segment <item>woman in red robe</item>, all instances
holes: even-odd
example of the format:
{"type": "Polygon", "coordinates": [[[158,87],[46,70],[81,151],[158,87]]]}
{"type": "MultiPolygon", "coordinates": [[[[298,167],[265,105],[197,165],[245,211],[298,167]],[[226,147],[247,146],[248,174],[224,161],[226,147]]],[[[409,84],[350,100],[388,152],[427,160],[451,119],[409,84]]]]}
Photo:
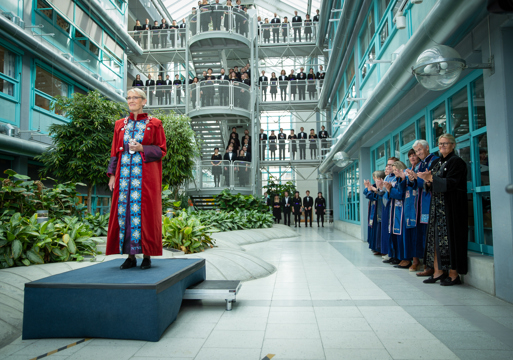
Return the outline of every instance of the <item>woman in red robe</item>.
{"type": "Polygon", "coordinates": [[[157,256],[162,255],[162,206],[161,199],[162,177],[162,159],[166,154],[166,140],[164,131],[161,121],[143,112],[143,107],[147,102],[145,93],[139,89],[135,88],[128,91],[127,101],[130,111],[129,117],[116,121],[111,152],[111,158],[107,173],[110,178],[109,187],[113,193],[109,222],[107,241],[106,255],[117,254],[128,254],[127,260],[120,266],[121,270],[137,266],[136,254],[145,254],[140,269],[149,269],[151,265],[150,256],[157,256]]]}

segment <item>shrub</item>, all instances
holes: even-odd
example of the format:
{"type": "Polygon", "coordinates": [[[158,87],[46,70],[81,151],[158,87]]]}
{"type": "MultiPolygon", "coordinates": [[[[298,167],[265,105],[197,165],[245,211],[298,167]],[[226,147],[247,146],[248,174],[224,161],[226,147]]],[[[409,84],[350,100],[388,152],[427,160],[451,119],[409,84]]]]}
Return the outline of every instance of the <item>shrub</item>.
{"type": "Polygon", "coordinates": [[[91,238],[92,232],[87,225],[79,221],[77,217],[65,217],[61,220],[54,219],[41,223],[37,223],[37,215],[35,214],[31,217],[22,217],[19,212],[11,216],[4,213],[0,222],[0,268],[5,268],[17,266],[74,260],[82,261],[84,255],[94,255],[99,254],[96,248],[96,242],[91,238]]]}
{"type": "Polygon", "coordinates": [[[229,190],[225,189],[219,194],[215,198],[216,205],[222,210],[227,211],[235,211],[236,209],[243,210],[255,210],[262,213],[269,211],[269,207],[263,202],[261,198],[258,198],[252,195],[231,194],[229,190]]]}
{"type": "Polygon", "coordinates": [[[209,225],[204,225],[194,214],[190,215],[184,209],[176,216],[178,217],[170,218],[163,216],[162,232],[163,246],[177,249],[182,251],[186,254],[200,252],[209,247],[213,247],[214,241],[210,236],[213,232],[218,232],[219,230],[209,225]]]}
{"type": "Polygon", "coordinates": [[[89,214],[82,218],[82,222],[89,227],[89,229],[93,232],[93,236],[107,236],[108,230],[108,226],[109,218],[110,214],[101,215],[99,212],[93,215],[89,214]]]}
{"type": "Polygon", "coordinates": [[[236,210],[231,212],[210,210],[208,211],[201,211],[197,212],[197,217],[203,224],[207,224],[207,223],[221,231],[227,231],[262,228],[270,228],[273,224],[273,215],[269,212],[262,213],[256,210],[240,210],[236,210]]]}

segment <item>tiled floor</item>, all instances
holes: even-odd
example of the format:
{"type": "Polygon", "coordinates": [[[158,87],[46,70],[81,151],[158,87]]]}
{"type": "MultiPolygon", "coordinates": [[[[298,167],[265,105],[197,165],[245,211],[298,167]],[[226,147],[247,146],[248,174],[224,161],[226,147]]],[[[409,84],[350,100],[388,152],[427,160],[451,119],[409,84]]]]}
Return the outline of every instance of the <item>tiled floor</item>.
{"type": "MultiPolygon", "coordinates": [[[[331,228],[298,228],[298,237],[246,246],[246,250],[275,265],[278,271],[269,277],[245,283],[232,312],[224,311],[224,302],[185,302],[176,322],[171,325],[158,343],[95,339],[52,355],[49,359],[134,359],[257,360],[268,354],[275,354],[274,359],[334,359],[513,359],[513,306],[468,286],[442,287],[438,285],[426,285],[412,273],[383,264],[380,258],[372,255],[364,243],[331,228]]],[[[26,341],[20,339],[0,350],[0,358],[15,359],[30,359],[73,342],[79,339],[61,339],[26,341]]]]}

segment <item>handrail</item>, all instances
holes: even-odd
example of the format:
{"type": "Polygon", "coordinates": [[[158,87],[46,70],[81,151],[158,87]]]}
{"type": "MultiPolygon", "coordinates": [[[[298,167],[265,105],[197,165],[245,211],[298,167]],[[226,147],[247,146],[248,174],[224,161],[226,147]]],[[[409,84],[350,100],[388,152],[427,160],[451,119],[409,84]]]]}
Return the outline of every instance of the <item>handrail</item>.
{"type": "Polygon", "coordinates": [[[255,182],[253,178],[254,171],[252,171],[255,164],[249,161],[239,160],[237,156],[233,153],[232,161],[226,160],[208,160],[198,161],[193,171],[193,179],[186,184],[186,190],[207,191],[216,188],[227,188],[239,190],[254,190],[254,186],[255,182]]]}
{"type": "Polygon", "coordinates": [[[311,22],[310,24],[300,23],[266,23],[258,24],[258,42],[260,46],[287,44],[295,44],[297,45],[310,43],[315,45],[317,41],[317,22],[311,22]]]}

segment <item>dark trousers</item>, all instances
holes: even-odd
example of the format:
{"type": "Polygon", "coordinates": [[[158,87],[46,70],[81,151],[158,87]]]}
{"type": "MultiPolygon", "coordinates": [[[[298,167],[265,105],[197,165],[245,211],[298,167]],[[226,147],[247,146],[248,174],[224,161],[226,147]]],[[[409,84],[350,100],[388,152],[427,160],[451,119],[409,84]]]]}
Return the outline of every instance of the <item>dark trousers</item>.
{"type": "Polygon", "coordinates": [[[180,35],[180,39],[181,47],[184,47],[185,39],[185,35],[180,35]]]}
{"type": "Polygon", "coordinates": [[[228,106],[228,89],[226,88],[221,88],[219,91],[220,106],[228,106]]]}
{"type": "Polygon", "coordinates": [[[261,159],[261,160],[265,160],[265,143],[261,143],[260,145],[261,159]]]}
{"type": "Polygon", "coordinates": [[[165,102],[167,105],[171,105],[171,91],[167,90],[165,93],[165,102]]]}
{"type": "Polygon", "coordinates": [[[275,151],[277,150],[270,150],[270,156],[269,160],[274,160],[272,159],[276,160],[276,158],[275,151]]]}
{"type": "Polygon", "coordinates": [[[301,217],[301,212],[299,211],[295,211],[294,214],[294,218],[295,226],[299,225],[300,227],[301,217]]]}
{"type": "MultiPolygon", "coordinates": [[[[163,34],[161,34],[161,48],[167,48],[167,32],[163,34]]],[[[173,48],[174,46],[174,38],[171,39],[172,45],[173,48]]]]}
{"type": "Polygon", "coordinates": [[[182,91],[178,90],[176,92],[176,104],[180,104],[181,102],[181,92],[182,91]]]}
{"type": "Polygon", "coordinates": [[[289,207],[289,210],[284,210],[284,224],[289,226],[291,225],[290,221],[291,215],[291,211],[289,207]]]}
{"type": "Polygon", "coordinates": [[[300,145],[299,148],[300,158],[301,160],[306,159],[306,145],[300,145]]]}
{"type": "Polygon", "coordinates": [[[312,210],[306,210],[306,208],[304,212],[305,216],[305,226],[308,226],[308,217],[310,220],[310,227],[312,227],[312,210]]]}
{"type": "Polygon", "coordinates": [[[285,160],[285,146],[283,145],[284,146],[279,146],[279,159],[282,160],[282,159],[285,160]]]}
{"type": "Polygon", "coordinates": [[[298,88],[299,92],[299,100],[302,101],[300,100],[305,100],[305,89],[304,85],[300,85],[298,88]]]}
{"type": "Polygon", "coordinates": [[[317,156],[317,150],[316,148],[312,149],[311,147],[310,151],[311,149],[311,159],[315,159],[317,156]]]}
{"type": "Polygon", "coordinates": [[[324,212],[319,210],[317,214],[317,223],[319,226],[319,219],[321,219],[322,226],[324,223],[324,212]]]}
{"type": "Polygon", "coordinates": [[[286,87],[280,87],[281,102],[282,101],[286,101],[286,87]]]}
{"type": "Polygon", "coordinates": [[[299,27],[294,27],[294,42],[298,41],[296,39],[297,36],[299,38],[299,42],[301,42],[301,28],[299,27]]]}
{"type": "Polygon", "coordinates": [[[277,29],[273,29],[273,43],[279,43],[279,30],[277,29]]]}
{"type": "Polygon", "coordinates": [[[261,89],[262,91],[262,101],[266,101],[267,89],[266,87],[261,89]]]}

